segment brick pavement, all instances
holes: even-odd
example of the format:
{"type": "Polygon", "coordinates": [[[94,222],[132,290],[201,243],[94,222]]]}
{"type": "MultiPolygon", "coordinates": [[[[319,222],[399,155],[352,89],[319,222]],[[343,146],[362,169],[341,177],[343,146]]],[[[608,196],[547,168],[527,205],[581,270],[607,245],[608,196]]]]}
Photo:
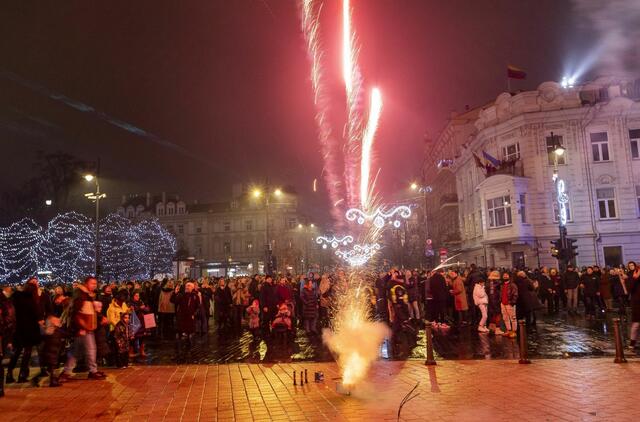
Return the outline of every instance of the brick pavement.
{"type": "Polygon", "coordinates": [[[613,364],[611,358],[595,359],[539,360],[530,365],[519,365],[513,360],[461,361],[440,361],[437,367],[426,367],[419,361],[394,362],[380,361],[375,363],[367,381],[356,388],[351,396],[339,395],[335,389],[339,374],[336,363],[247,364],[164,366],[138,366],[123,370],[108,370],[108,379],[104,381],[74,380],[59,388],[32,387],[25,384],[8,386],[5,398],[0,399],[0,421],[73,421],[77,420],[120,421],[237,421],[396,420],[397,408],[403,396],[419,381],[418,397],[404,405],[401,420],[410,421],[625,421],[640,420],[640,408],[637,393],[640,388],[640,361],[633,360],[623,365],[613,364]],[[292,386],[292,371],[308,369],[310,383],[303,386],[292,386]],[[319,370],[325,373],[325,383],[314,383],[312,373],[319,370]]]}

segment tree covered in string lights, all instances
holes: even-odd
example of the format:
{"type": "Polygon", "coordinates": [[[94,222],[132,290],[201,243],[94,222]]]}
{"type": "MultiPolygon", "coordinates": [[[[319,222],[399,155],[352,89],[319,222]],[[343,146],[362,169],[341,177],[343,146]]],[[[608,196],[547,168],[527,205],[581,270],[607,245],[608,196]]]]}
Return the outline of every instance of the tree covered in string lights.
{"type": "MultiPolygon", "coordinates": [[[[24,219],[5,227],[0,227],[0,282],[20,282],[40,271],[50,271],[53,278],[68,281],[78,279],[93,272],[95,255],[95,226],[92,220],[81,214],[73,212],[68,212],[54,217],[44,229],[31,219],[24,219]]],[[[176,248],[175,238],[154,219],[144,220],[134,223],[123,217],[113,214],[100,220],[100,262],[102,269],[102,277],[106,280],[122,280],[148,278],[158,273],[170,271],[176,248]]]]}

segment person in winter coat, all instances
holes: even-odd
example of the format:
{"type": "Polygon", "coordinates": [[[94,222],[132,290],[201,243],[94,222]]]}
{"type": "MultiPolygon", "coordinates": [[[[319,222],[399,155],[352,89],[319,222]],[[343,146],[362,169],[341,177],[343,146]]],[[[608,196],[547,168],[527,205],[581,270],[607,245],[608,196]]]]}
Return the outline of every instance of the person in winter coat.
{"type": "Polygon", "coordinates": [[[233,300],[233,294],[229,285],[225,283],[225,279],[219,278],[218,285],[214,292],[214,307],[215,319],[219,330],[231,327],[231,311],[233,300]]]}
{"type": "Polygon", "coordinates": [[[249,329],[254,339],[258,336],[260,325],[260,307],[258,299],[253,299],[251,306],[247,307],[246,311],[248,318],[248,323],[249,329]]]}
{"type": "Polygon", "coordinates": [[[12,343],[16,327],[16,322],[15,309],[11,300],[12,288],[4,286],[0,292],[0,397],[4,397],[4,391],[5,373],[3,363],[4,351],[10,347],[12,343]]]}
{"type": "Polygon", "coordinates": [[[478,308],[481,314],[481,318],[478,325],[478,332],[483,333],[487,333],[490,331],[486,326],[487,319],[488,315],[487,309],[488,305],[488,297],[487,293],[485,289],[485,283],[483,278],[478,277],[475,280],[473,291],[473,299],[474,303],[478,308]]]}
{"type": "Polygon", "coordinates": [[[541,302],[547,306],[547,313],[548,315],[552,314],[554,309],[553,306],[554,288],[553,283],[549,274],[548,268],[544,266],[538,275],[538,295],[541,302]]]}
{"type": "Polygon", "coordinates": [[[107,311],[107,319],[109,323],[109,328],[110,332],[113,332],[120,319],[121,314],[130,312],[130,307],[126,304],[127,294],[126,290],[122,289],[123,290],[118,291],[115,297],[112,301],[107,311]]]}
{"type": "Polygon", "coordinates": [[[510,275],[507,271],[502,274],[502,284],[500,288],[500,295],[502,316],[505,324],[506,330],[504,335],[511,338],[515,338],[517,329],[516,308],[518,297],[518,289],[516,285],[511,282],[510,275]]]}
{"type": "Polygon", "coordinates": [[[599,302],[598,297],[600,294],[599,287],[600,281],[598,275],[595,274],[592,267],[587,267],[586,272],[581,277],[581,285],[583,289],[585,308],[585,319],[596,319],[596,306],[599,302]]]}
{"type": "Polygon", "coordinates": [[[129,345],[134,336],[130,332],[129,327],[130,317],[129,313],[124,312],[119,315],[119,320],[114,329],[113,335],[115,347],[116,359],[116,367],[120,369],[128,367],[129,359],[129,345]]]}
{"type": "Polygon", "coordinates": [[[409,313],[411,319],[420,320],[420,311],[419,307],[418,300],[420,296],[419,291],[419,278],[410,271],[408,269],[405,273],[405,287],[407,291],[408,295],[409,305],[409,313]]]}
{"type": "Polygon", "coordinates": [[[624,319],[626,318],[626,310],[628,298],[628,289],[626,285],[625,275],[623,271],[617,268],[611,268],[609,271],[609,279],[611,286],[613,298],[616,303],[618,307],[618,312],[620,316],[624,319]]]}
{"type": "MultiPolygon", "coordinates": [[[[42,355],[39,356],[40,364],[46,368],[50,377],[49,386],[52,387],[62,386],[60,382],[54,373],[55,368],[57,367],[60,355],[60,351],[63,346],[64,340],[64,333],[62,329],[62,324],[60,318],[53,315],[49,315],[46,320],[44,329],[42,355]]],[[[39,381],[39,376],[36,376],[32,381],[34,385],[37,385],[39,381]]]]}
{"type": "Polygon", "coordinates": [[[451,289],[450,293],[454,296],[454,303],[455,309],[458,314],[458,323],[461,325],[467,325],[465,318],[468,307],[467,296],[465,288],[464,281],[458,274],[457,270],[450,270],[448,274],[449,278],[451,281],[451,289]]]}
{"type": "Polygon", "coordinates": [[[278,310],[278,298],[276,292],[276,288],[273,283],[273,278],[269,275],[267,275],[263,284],[260,290],[260,303],[262,310],[262,323],[266,333],[268,333],[271,324],[278,310]]]}
{"type": "Polygon", "coordinates": [[[606,271],[602,271],[599,266],[594,266],[594,272],[599,278],[599,297],[600,306],[606,313],[612,309],[612,296],[611,285],[609,279],[609,273],[606,271]]]}
{"type": "Polygon", "coordinates": [[[495,335],[503,335],[504,333],[501,328],[502,313],[501,308],[500,288],[501,284],[500,273],[497,271],[491,271],[488,276],[487,286],[488,308],[489,330],[495,335]]]}
{"type": "Polygon", "coordinates": [[[331,305],[331,299],[332,289],[331,282],[329,278],[326,274],[323,274],[320,281],[318,290],[319,296],[319,318],[321,327],[325,327],[328,326],[329,320],[329,309],[331,305]]]}
{"type": "Polygon", "coordinates": [[[242,322],[244,315],[245,308],[249,305],[250,293],[249,295],[248,289],[245,285],[244,280],[240,280],[237,284],[236,290],[233,294],[232,300],[233,304],[233,308],[232,314],[233,318],[233,329],[236,334],[240,334],[242,331],[242,322]]]}
{"type": "Polygon", "coordinates": [[[566,296],[564,292],[564,281],[560,276],[555,268],[550,269],[550,278],[552,282],[553,286],[553,307],[554,313],[558,313],[560,308],[560,304],[561,300],[566,306],[566,296]]]}
{"type": "Polygon", "coordinates": [[[538,304],[537,298],[534,292],[534,284],[524,271],[518,271],[515,278],[515,283],[518,289],[518,297],[516,309],[516,315],[517,319],[525,319],[527,326],[531,325],[534,320],[535,322],[534,313],[538,304]]]}
{"type": "Polygon", "coordinates": [[[26,382],[29,374],[29,365],[33,347],[41,343],[41,327],[44,327],[45,317],[40,305],[41,296],[38,291],[38,281],[35,277],[29,279],[26,283],[23,291],[16,291],[12,298],[15,309],[16,321],[16,329],[13,343],[14,347],[14,354],[10,360],[7,369],[6,384],[14,383],[13,370],[16,366],[17,362],[22,354],[22,357],[18,381],[20,383],[26,382]]]}
{"type": "Polygon", "coordinates": [[[141,324],[140,330],[136,333],[130,333],[134,337],[133,346],[133,350],[130,351],[139,353],[140,357],[144,358],[146,357],[144,339],[145,334],[144,319],[145,314],[149,313],[150,309],[142,300],[139,291],[134,291],[131,300],[127,303],[132,313],[135,313],[141,324]]]}
{"type": "Polygon", "coordinates": [[[629,347],[632,349],[636,348],[638,336],[640,329],[640,268],[636,266],[635,262],[632,261],[628,263],[627,282],[630,296],[631,312],[631,322],[630,343],[629,347]]]}
{"type": "Polygon", "coordinates": [[[194,291],[195,286],[193,282],[186,282],[184,293],[180,293],[180,288],[176,287],[171,297],[171,302],[175,304],[176,308],[176,360],[183,363],[191,349],[193,335],[196,330],[196,326],[195,315],[200,306],[201,300],[200,295],[194,291]]]}
{"type": "Polygon", "coordinates": [[[303,304],[302,315],[304,322],[304,328],[306,333],[316,335],[318,331],[316,331],[318,315],[318,299],[313,284],[313,280],[307,280],[302,291],[301,297],[303,304]]]}
{"type": "Polygon", "coordinates": [[[168,280],[160,289],[158,300],[158,320],[159,324],[158,331],[161,337],[166,338],[170,336],[174,328],[175,310],[175,304],[170,301],[174,290],[174,284],[172,280],[168,280]]]}
{"type": "Polygon", "coordinates": [[[562,276],[564,283],[565,290],[567,298],[567,305],[569,314],[577,315],[578,295],[578,289],[580,281],[579,276],[572,264],[568,264],[567,269],[564,275],[562,276]]]}
{"type": "Polygon", "coordinates": [[[447,289],[446,282],[442,272],[435,271],[432,275],[429,280],[430,293],[432,297],[431,303],[432,307],[432,315],[435,322],[434,325],[437,328],[450,328],[446,323],[446,319],[445,317],[447,300],[449,296],[449,293],[447,289]]]}

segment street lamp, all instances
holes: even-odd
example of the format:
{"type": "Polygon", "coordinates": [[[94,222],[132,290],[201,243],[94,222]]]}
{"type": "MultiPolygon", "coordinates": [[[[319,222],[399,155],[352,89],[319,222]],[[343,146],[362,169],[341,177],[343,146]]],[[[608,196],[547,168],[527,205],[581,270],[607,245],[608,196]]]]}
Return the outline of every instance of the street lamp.
{"type": "Polygon", "coordinates": [[[46,201],[45,199],[45,205],[47,206],[51,206],[53,202],[51,199],[47,199],[46,201]]]}
{"type": "Polygon", "coordinates": [[[427,194],[433,191],[432,187],[424,183],[425,178],[423,173],[423,183],[419,184],[416,182],[412,182],[409,187],[413,191],[422,194],[423,222],[423,229],[424,237],[423,242],[425,249],[425,255],[426,253],[426,246],[430,240],[429,233],[428,223],[427,206],[427,194]]]}
{"type": "Polygon", "coordinates": [[[265,215],[265,254],[266,258],[265,267],[265,273],[269,274],[273,271],[272,264],[272,254],[273,256],[272,245],[270,240],[269,225],[269,217],[270,199],[271,195],[279,198],[283,195],[283,191],[279,188],[271,189],[270,185],[267,185],[264,192],[259,188],[254,188],[252,191],[252,196],[257,199],[262,197],[264,193],[265,215]]]}
{"type": "Polygon", "coordinates": [[[560,248],[561,249],[560,254],[558,257],[560,271],[564,271],[566,268],[568,259],[566,255],[567,249],[567,231],[566,227],[567,217],[567,212],[566,205],[568,201],[568,197],[565,191],[565,184],[563,180],[559,178],[558,165],[558,159],[564,155],[566,148],[561,145],[560,137],[551,132],[550,134],[552,142],[553,148],[554,165],[552,177],[556,192],[556,197],[558,209],[558,220],[560,248]]]}
{"type": "Polygon", "coordinates": [[[82,177],[88,182],[95,182],[95,192],[87,193],[83,196],[90,200],[95,201],[95,230],[94,261],[94,276],[97,277],[100,275],[98,273],[100,268],[99,261],[100,258],[99,253],[99,210],[100,200],[106,198],[106,194],[100,192],[99,180],[97,176],[92,174],[87,174],[82,177]]]}

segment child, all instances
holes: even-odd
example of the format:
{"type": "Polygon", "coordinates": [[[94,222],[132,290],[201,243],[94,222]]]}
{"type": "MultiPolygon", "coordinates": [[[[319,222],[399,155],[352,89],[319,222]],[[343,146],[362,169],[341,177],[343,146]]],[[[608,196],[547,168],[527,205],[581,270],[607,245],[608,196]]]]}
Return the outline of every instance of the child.
{"type": "Polygon", "coordinates": [[[291,330],[292,326],[291,317],[291,313],[286,303],[281,303],[278,308],[278,312],[272,324],[272,329],[279,325],[285,325],[287,328],[287,330],[291,330]]]}
{"type": "Polygon", "coordinates": [[[477,278],[473,291],[473,297],[474,303],[479,309],[481,313],[481,319],[477,328],[478,332],[483,333],[487,333],[490,331],[486,326],[487,319],[488,313],[487,314],[488,302],[488,296],[485,289],[485,281],[481,278],[477,278]]]}
{"type": "Polygon", "coordinates": [[[252,303],[246,310],[249,320],[249,328],[254,338],[256,338],[258,334],[260,325],[260,310],[259,301],[255,298],[252,303]]]}
{"type": "Polygon", "coordinates": [[[129,352],[129,348],[130,340],[134,338],[129,331],[129,313],[120,313],[120,321],[116,324],[113,335],[116,348],[116,366],[119,368],[128,368],[129,352]]]}
{"type": "MultiPolygon", "coordinates": [[[[58,364],[59,356],[64,338],[63,332],[61,328],[62,324],[60,318],[53,315],[49,315],[46,320],[43,332],[44,336],[43,349],[43,354],[41,358],[44,362],[40,365],[46,368],[50,375],[50,387],[57,387],[61,385],[59,379],[53,374],[58,364]]],[[[36,386],[39,381],[39,377],[37,376],[32,381],[36,386]]]]}

